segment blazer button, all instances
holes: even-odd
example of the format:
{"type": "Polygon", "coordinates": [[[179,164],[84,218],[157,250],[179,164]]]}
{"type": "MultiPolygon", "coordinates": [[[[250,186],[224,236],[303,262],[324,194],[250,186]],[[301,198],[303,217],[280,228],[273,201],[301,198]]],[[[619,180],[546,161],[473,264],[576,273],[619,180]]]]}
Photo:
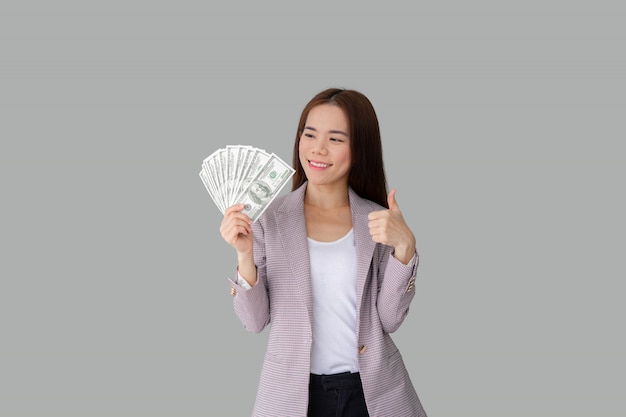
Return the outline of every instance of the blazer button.
{"type": "Polygon", "coordinates": [[[359,350],[359,354],[362,354],[366,352],[367,348],[367,346],[365,345],[361,345],[363,346],[360,346],[359,350]]]}

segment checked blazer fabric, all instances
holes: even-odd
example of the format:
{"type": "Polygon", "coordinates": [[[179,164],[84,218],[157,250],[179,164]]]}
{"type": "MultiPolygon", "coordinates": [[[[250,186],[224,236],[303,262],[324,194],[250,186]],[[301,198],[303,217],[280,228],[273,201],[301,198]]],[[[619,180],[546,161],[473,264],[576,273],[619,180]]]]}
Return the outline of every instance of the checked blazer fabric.
{"type": "MultiPolygon", "coordinates": [[[[253,225],[255,259],[258,273],[257,284],[248,291],[229,278],[233,290],[234,310],[246,330],[257,333],[269,326],[269,336],[252,417],[307,417],[313,305],[307,236],[304,215],[304,201],[305,183],[295,191],[277,198],[253,225]]],[[[358,260],[357,293],[357,349],[365,399],[371,417],[426,417],[400,353],[389,335],[401,326],[414,296],[414,284],[418,260],[417,252],[408,266],[391,257],[392,248],[372,241],[368,226],[368,213],[383,207],[361,198],[350,188],[349,195],[358,260]]]]}

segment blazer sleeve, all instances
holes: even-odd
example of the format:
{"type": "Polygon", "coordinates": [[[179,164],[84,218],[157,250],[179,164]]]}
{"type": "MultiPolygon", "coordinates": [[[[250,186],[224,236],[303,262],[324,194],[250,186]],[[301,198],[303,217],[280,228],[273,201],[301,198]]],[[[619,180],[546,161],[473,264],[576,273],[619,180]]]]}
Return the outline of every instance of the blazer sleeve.
{"type": "Polygon", "coordinates": [[[382,274],[379,278],[379,288],[377,302],[377,307],[380,320],[384,331],[391,333],[398,329],[408,314],[409,306],[415,295],[415,282],[417,269],[419,262],[419,256],[417,250],[410,262],[406,265],[399,261],[393,256],[390,250],[379,266],[382,274]]]}
{"type": "Polygon", "coordinates": [[[258,221],[252,225],[254,240],[254,257],[257,268],[257,282],[252,288],[246,289],[238,284],[235,280],[229,279],[234,289],[235,289],[233,303],[235,312],[241,322],[246,330],[256,333],[260,332],[270,323],[269,297],[266,280],[266,259],[264,239],[264,230],[260,222],[258,221]]]}

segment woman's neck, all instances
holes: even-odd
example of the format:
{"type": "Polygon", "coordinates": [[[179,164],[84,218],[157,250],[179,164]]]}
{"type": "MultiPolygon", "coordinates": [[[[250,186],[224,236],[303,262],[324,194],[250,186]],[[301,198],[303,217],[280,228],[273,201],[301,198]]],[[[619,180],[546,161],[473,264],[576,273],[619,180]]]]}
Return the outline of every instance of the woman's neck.
{"type": "Polygon", "coordinates": [[[348,206],[349,204],[348,188],[347,184],[344,186],[323,186],[308,184],[305,192],[304,201],[305,205],[307,205],[322,208],[334,208],[348,206]]]}

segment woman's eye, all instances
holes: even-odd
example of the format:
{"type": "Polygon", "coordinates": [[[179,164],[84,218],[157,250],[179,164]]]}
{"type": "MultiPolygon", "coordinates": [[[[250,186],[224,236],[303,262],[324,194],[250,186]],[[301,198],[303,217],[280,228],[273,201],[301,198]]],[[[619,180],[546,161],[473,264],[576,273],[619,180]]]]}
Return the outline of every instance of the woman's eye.
{"type": "Polygon", "coordinates": [[[343,142],[343,140],[338,138],[330,138],[330,141],[339,142],[343,142]]]}
{"type": "Polygon", "coordinates": [[[303,136],[309,138],[313,138],[314,136],[312,134],[308,133],[304,133],[303,136]]]}

